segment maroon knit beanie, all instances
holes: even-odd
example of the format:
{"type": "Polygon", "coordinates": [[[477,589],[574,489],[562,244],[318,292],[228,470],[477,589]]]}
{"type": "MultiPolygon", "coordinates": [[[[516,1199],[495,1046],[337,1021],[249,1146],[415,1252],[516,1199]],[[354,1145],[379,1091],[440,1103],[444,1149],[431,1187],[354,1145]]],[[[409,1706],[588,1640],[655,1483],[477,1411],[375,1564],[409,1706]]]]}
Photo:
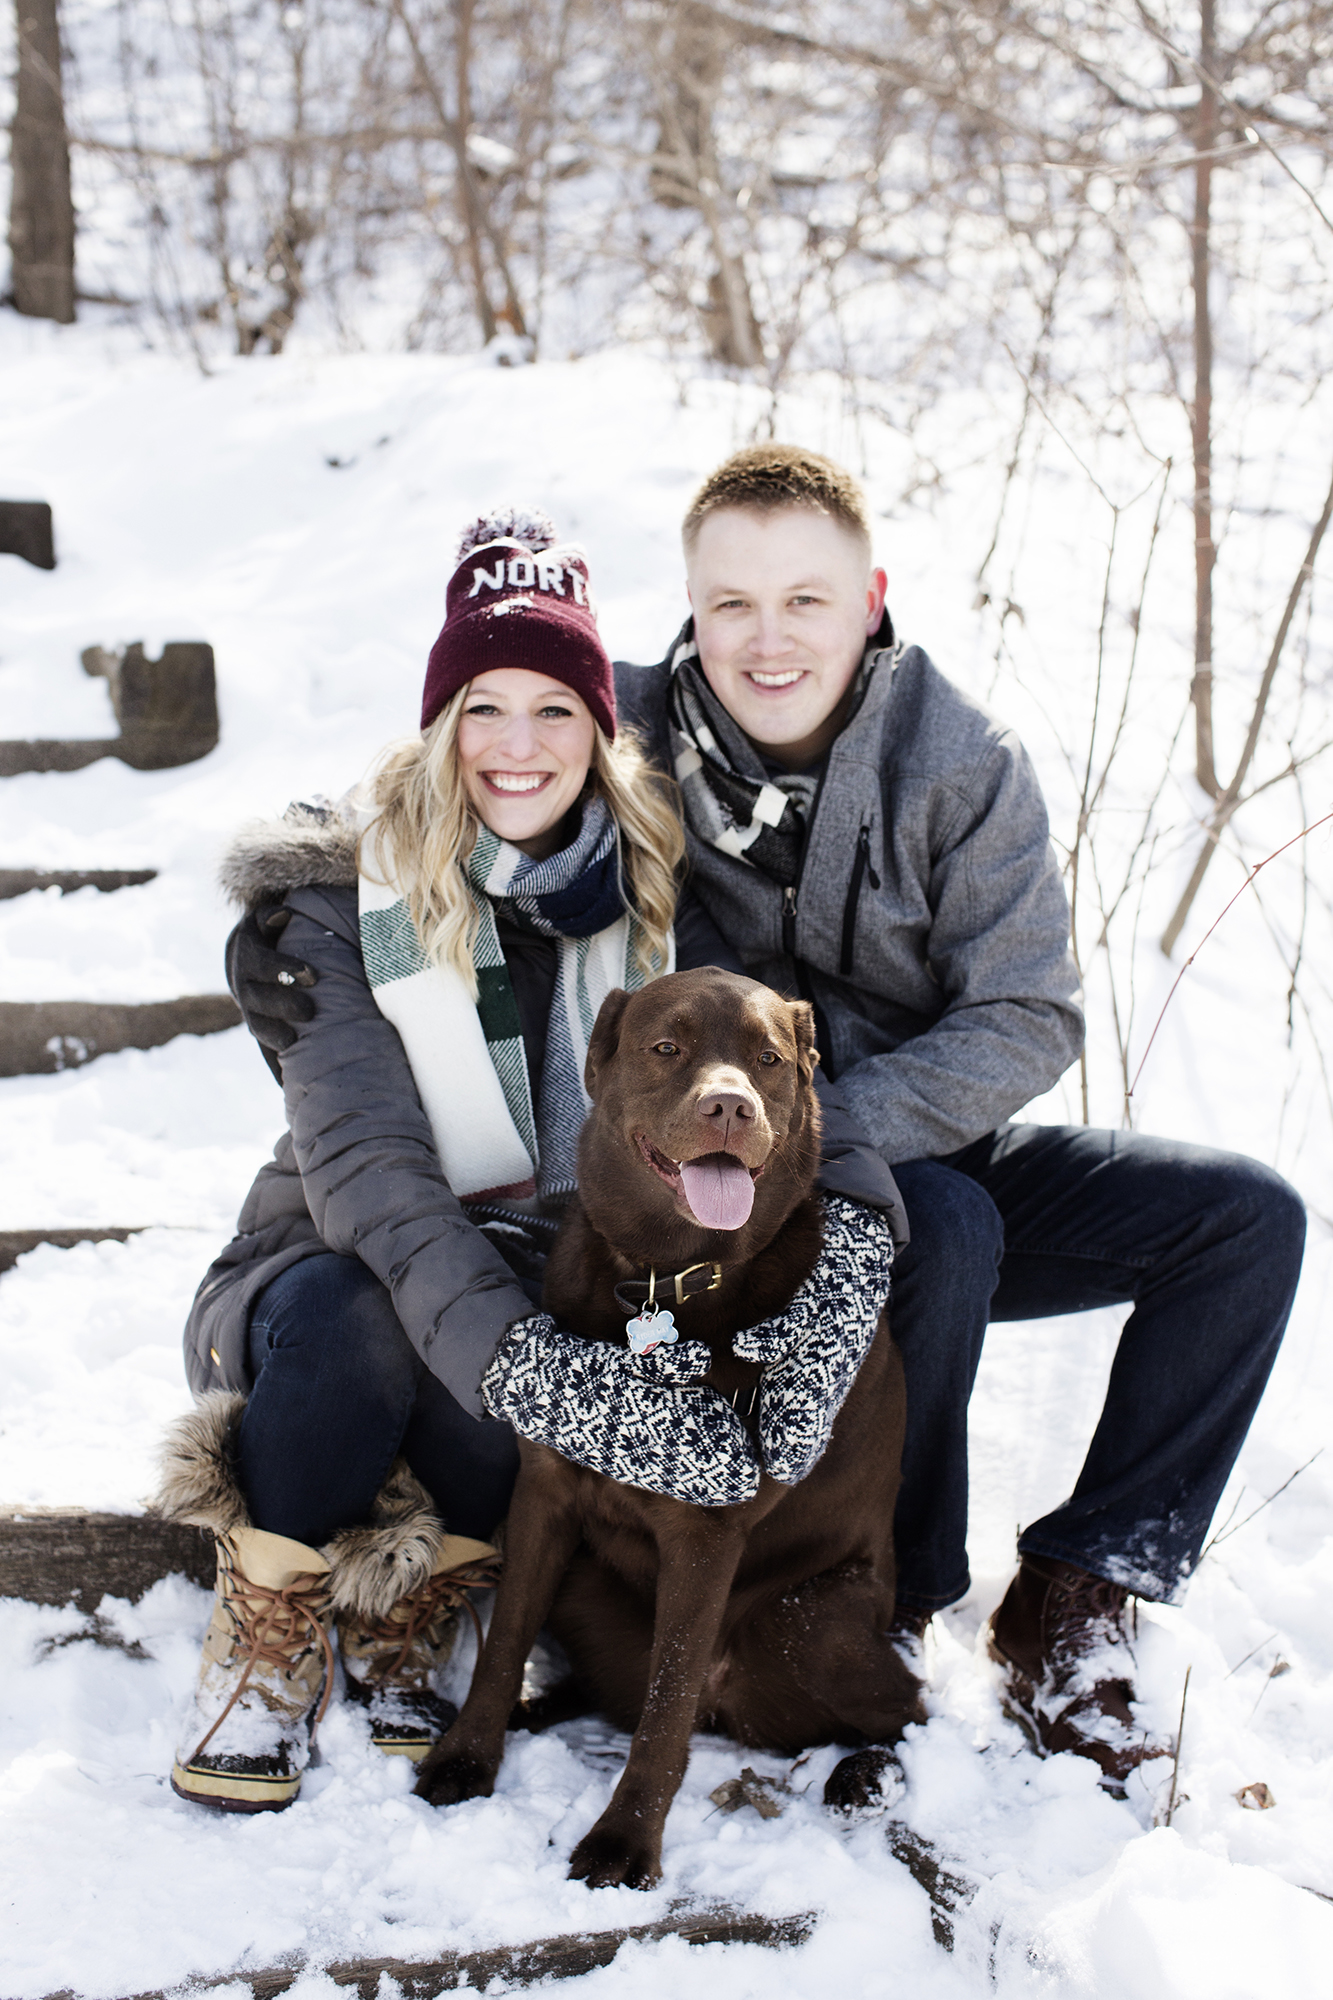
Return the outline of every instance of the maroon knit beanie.
{"type": "Polygon", "coordinates": [[[555,546],[555,527],[540,510],[509,508],[478,518],[460,539],[457,567],[447,588],[445,623],[429,655],[420,725],[424,733],[455,693],[489,668],[519,668],[546,674],[579,694],[608,738],[617,733],[613,669],[598,634],[583,553],[572,545],[555,546]]]}

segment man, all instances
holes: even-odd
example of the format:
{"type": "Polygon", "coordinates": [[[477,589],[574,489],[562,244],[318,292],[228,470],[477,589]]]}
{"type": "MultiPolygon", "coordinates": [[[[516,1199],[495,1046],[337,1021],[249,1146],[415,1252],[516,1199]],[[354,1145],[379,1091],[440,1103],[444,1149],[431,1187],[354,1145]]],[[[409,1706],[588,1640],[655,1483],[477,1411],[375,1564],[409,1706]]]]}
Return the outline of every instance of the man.
{"type": "MultiPolygon", "coordinates": [[[[691,619],[660,666],[617,668],[618,704],[680,784],[694,890],[751,975],[815,1005],[823,1065],[895,1174],[909,1213],[913,1239],[894,1265],[893,1325],[907,1372],[908,1434],[896,1526],[901,1638],[917,1647],[932,1615],[967,1592],[967,1407],[988,1320],[1031,1318],[1131,1302],[1102,1413],[1072,1495],[1019,1537],[1020,1567],[990,1625],[1008,1703],[1042,1749],[1091,1756],[1112,1791],[1156,1750],[1132,1715],[1133,1665],[1123,1620],[1129,1595],[1170,1602],[1184,1586],[1267,1379],[1294,1296],[1304,1242],[1304,1209],[1281,1178],[1252,1160],[1134,1134],[1007,1122],[1077,1057],[1083,1032],[1065,900],[1037,781],[1018,740],[893,634],[863,497],[852,477],[816,453],[773,444],[737,452],[704,483],[683,523],[691,619]]],[[[248,1014],[278,1014],[272,985],[246,989],[244,978],[276,976],[251,939],[238,981],[248,1014]]],[[[287,990],[290,1018],[300,1018],[302,994],[287,990]]]]}

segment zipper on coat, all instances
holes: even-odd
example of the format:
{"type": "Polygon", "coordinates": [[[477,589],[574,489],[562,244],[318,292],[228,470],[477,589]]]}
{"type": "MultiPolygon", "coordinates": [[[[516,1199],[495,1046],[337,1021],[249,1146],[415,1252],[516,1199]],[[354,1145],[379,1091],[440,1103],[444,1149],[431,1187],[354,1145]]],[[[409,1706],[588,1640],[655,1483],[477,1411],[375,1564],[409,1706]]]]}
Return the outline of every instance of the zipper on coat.
{"type": "Polygon", "coordinates": [[[796,887],[788,884],[783,891],[782,922],[783,948],[785,953],[795,961],[796,955],[795,931],[797,908],[796,887]]]}
{"type": "Polygon", "coordinates": [[[845,977],[852,974],[854,959],[854,938],[863,879],[868,874],[871,887],[877,891],[880,887],[880,879],[873,867],[870,857],[869,824],[864,822],[859,830],[853,867],[844,909],[840,961],[840,974],[845,977]]]}

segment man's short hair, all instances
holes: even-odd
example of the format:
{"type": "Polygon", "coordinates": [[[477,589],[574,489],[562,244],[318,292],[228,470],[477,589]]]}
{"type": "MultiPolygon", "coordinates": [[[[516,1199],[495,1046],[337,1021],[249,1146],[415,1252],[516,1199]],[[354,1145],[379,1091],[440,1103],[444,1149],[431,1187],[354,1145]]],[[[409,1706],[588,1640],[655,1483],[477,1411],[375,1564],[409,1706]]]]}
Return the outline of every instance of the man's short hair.
{"type": "Polygon", "coordinates": [[[742,508],[766,513],[789,507],[804,507],[828,515],[863,542],[868,558],[872,544],[872,530],[865,494],[853,476],[826,456],[799,446],[771,443],[746,447],[733,454],[706,479],[694,497],[681,525],[685,551],[691,550],[705,519],[722,508],[742,508]]]}

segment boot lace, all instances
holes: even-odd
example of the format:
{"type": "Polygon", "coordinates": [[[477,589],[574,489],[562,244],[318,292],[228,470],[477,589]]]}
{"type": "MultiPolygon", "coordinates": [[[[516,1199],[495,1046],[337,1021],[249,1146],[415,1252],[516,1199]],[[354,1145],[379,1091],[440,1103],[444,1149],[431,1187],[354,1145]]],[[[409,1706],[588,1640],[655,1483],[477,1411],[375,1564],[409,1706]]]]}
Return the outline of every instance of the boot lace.
{"type": "Polygon", "coordinates": [[[228,1701],[193,1752],[191,1762],[202,1753],[245,1691],[256,1669],[265,1665],[289,1675],[313,1640],[320,1644],[324,1658],[324,1685],[310,1729],[311,1746],[332,1694],[334,1661],[331,1643],[321,1615],[328,1606],[328,1579],[303,1573],[282,1589],[267,1587],[246,1577],[225,1557],[223,1566],[231,1582],[225,1599],[236,1626],[237,1644],[247,1652],[244,1668],[228,1701]]]}
{"type": "Polygon", "coordinates": [[[1086,1572],[1076,1579],[1052,1573],[1028,1556],[1024,1562],[1051,1586],[1042,1620],[1049,1633],[1042,1650],[1074,1660],[1108,1638],[1112,1643],[1129,1641],[1125,1614],[1133,1603],[1133,1634],[1137,1636],[1137,1600],[1124,1586],[1086,1572]]]}
{"type": "Polygon", "coordinates": [[[387,1647],[397,1645],[398,1650],[385,1664],[376,1668],[366,1679],[370,1685],[383,1686],[403,1667],[417,1639],[445,1613],[461,1607],[469,1615],[477,1638],[479,1664],[483,1637],[480,1619],[469,1593],[475,1590],[493,1587],[498,1581],[503,1565],[501,1556],[495,1555],[434,1575],[414,1591],[402,1597],[387,1616],[362,1628],[365,1640],[387,1647]]]}

